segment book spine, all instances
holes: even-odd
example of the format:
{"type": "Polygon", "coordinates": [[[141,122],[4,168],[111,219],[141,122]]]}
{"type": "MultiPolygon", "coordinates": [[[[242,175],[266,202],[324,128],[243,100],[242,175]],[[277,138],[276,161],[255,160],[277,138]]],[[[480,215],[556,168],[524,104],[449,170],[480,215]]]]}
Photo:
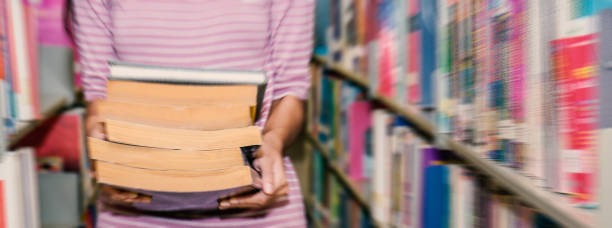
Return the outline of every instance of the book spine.
{"type": "Polygon", "coordinates": [[[5,200],[6,224],[6,228],[19,227],[25,227],[26,223],[25,219],[24,196],[24,192],[22,180],[22,174],[20,171],[20,155],[16,152],[8,152],[0,162],[0,180],[4,182],[5,190],[5,200]]]}
{"type": "Polygon", "coordinates": [[[379,56],[378,63],[379,75],[377,87],[374,87],[377,92],[382,95],[389,98],[394,98],[396,93],[395,88],[397,81],[397,57],[396,53],[397,49],[396,44],[397,39],[395,14],[394,9],[395,5],[393,0],[383,0],[378,3],[378,13],[377,17],[380,29],[378,34],[379,46],[379,56]]]}
{"type": "Polygon", "coordinates": [[[38,181],[36,169],[34,162],[35,162],[34,152],[32,148],[24,148],[17,152],[20,156],[20,171],[22,176],[23,196],[24,207],[25,213],[25,221],[26,227],[41,227],[39,207],[40,209],[39,194],[38,181]]]}
{"type": "Polygon", "coordinates": [[[390,186],[390,173],[391,161],[389,153],[390,149],[389,124],[390,115],[384,110],[374,110],[372,116],[372,126],[373,159],[373,165],[374,167],[372,175],[372,200],[373,218],[378,222],[382,224],[388,224],[390,221],[391,201],[390,186]]]}
{"type": "Polygon", "coordinates": [[[30,51],[32,47],[28,47],[28,32],[26,7],[22,1],[14,0],[9,0],[7,6],[9,43],[11,46],[10,50],[11,60],[11,67],[14,76],[13,85],[16,94],[19,94],[16,98],[18,110],[17,117],[18,120],[31,120],[35,118],[33,107],[33,92],[29,82],[33,74],[30,62],[30,51]]]}
{"type": "Polygon", "coordinates": [[[403,105],[407,104],[406,96],[407,92],[407,78],[406,80],[408,62],[407,60],[408,56],[407,43],[408,34],[407,5],[407,0],[394,0],[395,4],[396,32],[396,46],[397,64],[396,83],[395,90],[396,92],[394,96],[396,103],[403,105]]]}
{"type": "Polygon", "coordinates": [[[408,43],[407,55],[408,61],[407,72],[408,72],[406,76],[408,89],[407,100],[412,105],[417,105],[421,100],[421,88],[420,84],[421,78],[420,79],[421,65],[421,29],[419,23],[420,0],[408,0],[409,2],[407,12],[408,10],[408,37],[407,35],[408,43]]]}
{"type": "Polygon", "coordinates": [[[435,81],[434,72],[436,68],[436,38],[437,16],[437,0],[420,1],[421,10],[419,24],[421,31],[421,43],[422,41],[421,58],[422,63],[421,72],[421,86],[422,98],[420,103],[423,107],[430,108],[434,106],[434,85],[435,81]]]}
{"type": "Polygon", "coordinates": [[[0,180],[0,228],[7,228],[7,206],[5,198],[5,180],[0,180]]]}

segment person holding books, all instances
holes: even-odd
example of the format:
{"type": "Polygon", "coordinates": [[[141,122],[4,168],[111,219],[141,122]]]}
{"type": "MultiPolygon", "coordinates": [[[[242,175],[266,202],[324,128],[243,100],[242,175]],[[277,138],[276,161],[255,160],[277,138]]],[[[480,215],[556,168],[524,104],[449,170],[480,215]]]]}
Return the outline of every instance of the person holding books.
{"type": "MultiPolygon", "coordinates": [[[[269,78],[257,124],[262,130],[262,144],[255,156],[255,167],[261,170],[262,191],[252,194],[237,196],[221,201],[218,211],[188,220],[134,212],[129,215],[110,211],[101,202],[97,220],[97,227],[236,227],[240,226],[257,227],[305,227],[304,208],[298,180],[291,162],[283,154],[283,149],[291,143],[299,132],[303,121],[303,101],[307,95],[310,84],[309,65],[312,46],[314,0],[308,0],[86,0],[69,1],[68,8],[75,40],[79,52],[84,92],[88,107],[86,128],[88,136],[101,139],[105,138],[104,128],[97,108],[100,101],[105,99],[106,83],[109,72],[108,61],[114,60],[152,65],[241,70],[263,70],[269,78]],[[232,209],[248,209],[236,213],[232,209]]],[[[102,199],[119,203],[146,203],[152,200],[149,196],[105,186],[102,199]]]]}

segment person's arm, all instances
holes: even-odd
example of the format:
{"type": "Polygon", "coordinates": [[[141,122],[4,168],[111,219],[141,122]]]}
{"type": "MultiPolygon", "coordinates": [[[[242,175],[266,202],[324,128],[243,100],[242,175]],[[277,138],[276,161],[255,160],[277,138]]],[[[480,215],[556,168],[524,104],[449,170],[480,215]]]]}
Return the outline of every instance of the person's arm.
{"type": "Polygon", "coordinates": [[[271,11],[271,37],[270,44],[272,48],[267,70],[267,75],[272,76],[272,92],[269,96],[273,100],[267,120],[263,130],[263,143],[256,155],[255,166],[261,170],[263,191],[252,195],[235,197],[222,201],[220,205],[220,209],[237,208],[258,208],[268,206],[287,195],[289,191],[283,163],[283,149],[291,144],[300,131],[303,123],[304,106],[303,101],[307,96],[310,83],[310,74],[308,66],[312,49],[312,36],[314,21],[314,0],[285,0],[283,1],[273,1],[271,11]]]}
{"type": "MultiPolygon", "coordinates": [[[[102,120],[99,116],[97,105],[99,101],[105,98],[106,88],[106,78],[109,73],[108,61],[116,58],[112,46],[112,37],[110,13],[109,12],[111,1],[105,0],[76,0],[72,2],[74,20],[72,29],[79,56],[84,94],[87,102],[86,131],[87,136],[102,139],[106,138],[103,125],[102,120]]],[[[151,198],[139,194],[120,190],[107,186],[103,186],[104,197],[117,201],[126,202],[148,202],[151,198]]]]}
{"type": "Polygon", "coordinates": [[[104,99],[106,88],[106,78],[109,72],[108,60],[114,59],[114,53],[112,47],[112,33],[110,29],[111,23],[109,10],[110,6],[110,1],[104,0],[80,0],[76,1],[72,1],[73,7],[73,24],[74,40],[76,44],[79,56],[81,70],[83,91],[87,102],[87,113],[86,128],[88,136],[103,139],[105,138],[101,121],[98,117],[97,106],[98,100],[104,99]]]}

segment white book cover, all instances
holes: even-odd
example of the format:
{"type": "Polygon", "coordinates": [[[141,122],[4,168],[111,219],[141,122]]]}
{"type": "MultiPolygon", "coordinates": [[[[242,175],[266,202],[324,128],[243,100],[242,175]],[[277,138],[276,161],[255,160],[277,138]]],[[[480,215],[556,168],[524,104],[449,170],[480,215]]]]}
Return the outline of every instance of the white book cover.
{"type": "Polygon", "coordinates": [[[176,83],[220,84],[248,84],[261,85],[267,83],[267,79],[265,75],[262,71],[238,70],[209,69],[177,67],[159,66],[122,62],[110,62],[110,74],[109,79],[120,80],[154,81],[176,83]]]}
{"type": "Polygon", "coordinates": [[[542,35],[543,18],[544,16],[540,8],[542,3],[538,1],[528,1],[528,9],[527,13],[528,21],[527,34],[528,45],[525,46],[528,60],[527,63],[527,82],[526,116],[527,128],[525,128],[527,136],[527,141],[524,162],[524,169],[527,175],[535,177],[539,185],[543,185],[544,176],[544,160],[543,109],[542,89],[545,71],[545,50],[547,43],[542,35]]]}
{"type": "Polygon", "coordinates": [[[24,191],[22,183],[22,175],[20,167],[21,160],[19,152],[6,152],[0,161],[0,180],[2,180],[5,187],[4,192],[4,199],[5,205],[1,205],[6,209],[6,228],[22,228],[27,227],[24,218],[25,214],[24,201],[24,191]]]}
{"type": "Polygon", "coordinates": [[[586,12],[582,10],[582,4],[587,1],[565,0],[556,0],[557,4],[557,11],[556,15],[557,23],[557,38],[565,38],[595,33],[597,30],[596,18],[594,15],[590,15],[582,14],[586,12]]]}
{"type": "Polygon", "coordinates": [[[475,193],[474,179],[469,170],[463,169],[462,171],[463,175],[461,177],[464,182],[464,189],[463,193],[464,197],[462,203],[461,201],[462,206],[461,210],[465,210],[463,222],[463,227],[469,228],[470,227],[475,227],[474,213],[475,193]]]}
{"type": "Polygon", "coordinates": [[[30,148],[24,148],[14,152],[19,154],[20,158],[20,169],[23,193],[24,210],[25,226],[27,228],[37,228],[41,226],[40,219],[40,214],[39,210],[40,206],[39,199],[38,176],[36,170],[34,149],[30,148]]]}
{"type": "Polygon", "coordinates": [[[464,199],[465,201],[464,188],[465,182],[461,179],[462,173],[462,168],[457,165],[448,165],[450,173],[448,181],[450,185],[450,215],[449,224],[451,228],[464,228],[464,216],[466,211],[462,210],[464,199]]]}
{"type": "Polygon", "coordinates": [[[390,221],[391,203],[390,174],[391,160],[390,162],[391,153],[389,129],[390,114],[384,110],[379,109],[374,111],[373,110],[372,119],[373,162],[372,189],[372,204],[373,216],[376,222],[383,224],[388,224],[390,221]]]}

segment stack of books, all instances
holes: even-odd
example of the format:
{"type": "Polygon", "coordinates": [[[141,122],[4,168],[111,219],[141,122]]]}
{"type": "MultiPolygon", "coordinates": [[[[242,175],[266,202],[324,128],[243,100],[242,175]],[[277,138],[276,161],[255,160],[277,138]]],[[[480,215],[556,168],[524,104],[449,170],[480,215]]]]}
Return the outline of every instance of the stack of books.
{"type": "Polygon", "coordinates": [[[111,73],[107,86],[107,98],[99,104],[99,112],[103,119],[107,140],[88,138],[91,159],[93,159],[98,182],[124,188],[157,192],[183,193],[204,192],[214,192],[221,196],[239,187],[252,186],[254,177],[258,174],[250,164],[252,159],[251,154],[261,143],[261,135],[259,127],[253,125],[258,102],[258,95],[262,94],[266,79],[264,73],[252,71],[226,71],[160,67],[122,63],[111,63],[111,73]]]}

